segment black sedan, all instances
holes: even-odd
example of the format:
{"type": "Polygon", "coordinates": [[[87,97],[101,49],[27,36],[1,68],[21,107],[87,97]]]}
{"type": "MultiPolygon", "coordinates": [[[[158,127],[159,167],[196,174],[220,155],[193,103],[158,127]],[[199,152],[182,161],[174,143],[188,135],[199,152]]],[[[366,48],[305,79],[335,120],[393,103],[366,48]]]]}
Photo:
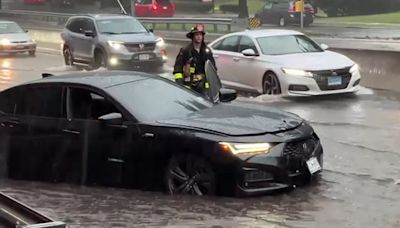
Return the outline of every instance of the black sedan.
{"type": "MultiPolygon", "coordinates": [[[[166,189],[169,193],[252,195],[289,188],[299,181],[308,180],[322,170],[323,151],[319,139],[310,125],[297,116],[274,108],[236,102],[214,104],[197,94],[161,77],[142,73],[116,72],[96,72],[59,76],[52,76],[11,88],[0,92],[0,176],[16,179],[127,187],[143,189],[166,189]]],[[[230,101],[237,95],[226,90],[221,92],[221,101],[230,101]]]]}

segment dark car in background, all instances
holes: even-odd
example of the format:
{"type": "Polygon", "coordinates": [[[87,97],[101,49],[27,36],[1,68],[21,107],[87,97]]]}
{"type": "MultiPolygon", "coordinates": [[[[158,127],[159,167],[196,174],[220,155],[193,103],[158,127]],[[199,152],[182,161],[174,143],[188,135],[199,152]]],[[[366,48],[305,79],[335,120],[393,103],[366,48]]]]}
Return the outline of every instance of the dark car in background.
{"type": "MultiPolygon", "coordinates": [[[[163,188],[172,193],[186,193],[198,195],[213,194],[254,195],[291,187],[299,181],[304,182],[322,170],[323,151],[318,137],[311,126],[296,115],[270,107],[242,103],[212,103],[199,94],[159,76],[135,72],[106,72],[94,72],[48,77],[8,89],[0,93],[0,164],[2,176],[18,179],[131,187],[143,189],[163,188]]],[[[236,98],[236,92],[221,89],[220,101],[227,102],[236,98]]]]}
{"type": "Polygon", "coordinates": [[[155,35],[136,19],[130,16],[122,15],[85,15],[81,16],[73,16],[67,22],[61,36],[63,40],[63,54],[66,65],[83,64],[89,65],[95,68],[103,67],[110,68],[123,68],[146,67],[154,69],[161,68],[166,61],[166,57],[165,44],[162,38],[155,35]]]}
{"type": "MultiPolygon", "coordinates": [[[[295,1],[291,0],[267,0],[265,5],[255,15],[255,17],[259,18],[262,24],[276,24],[282,27],[291,24],[300,24],[301,20],[301,12],[296,12],[295,5],[295,1]]],[[[313,23],[314,19],[314,14],[315,12],[313,6],[307,1],[304,6],[304,12],[303,17],[304,21],[304,25],[307,26],[313,23]]]]}

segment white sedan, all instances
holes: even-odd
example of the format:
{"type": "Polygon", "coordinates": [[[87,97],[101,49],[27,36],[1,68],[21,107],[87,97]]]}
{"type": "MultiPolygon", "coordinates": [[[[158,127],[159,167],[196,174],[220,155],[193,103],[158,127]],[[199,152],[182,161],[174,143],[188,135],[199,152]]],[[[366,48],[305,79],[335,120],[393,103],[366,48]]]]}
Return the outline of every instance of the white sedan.
{"type": "Polygon", "coordinates": [[[282,30],[247,30],[242,32],[228,34],[217,39],[210,44],[213,51],[221,81],[225,86],[247,91],[254,91],[265,94],[280,94],[292,96],[317,95],[348,93],[354,92],[358,90],[361,77],[358,65],[346,56],[327,50],[327,45],[319,45],[308,37],[298,31],[282,30]]]}

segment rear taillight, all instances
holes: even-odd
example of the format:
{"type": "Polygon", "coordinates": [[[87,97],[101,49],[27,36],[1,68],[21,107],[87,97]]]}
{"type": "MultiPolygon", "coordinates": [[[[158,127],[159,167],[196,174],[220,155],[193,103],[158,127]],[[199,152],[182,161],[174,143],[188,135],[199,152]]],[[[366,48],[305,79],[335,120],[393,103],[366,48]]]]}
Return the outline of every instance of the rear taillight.
{"type": "Polygon", "coordinates": [[[152,7],[153,10],[158,10],[158,5],[154,4],[152,7]]]}

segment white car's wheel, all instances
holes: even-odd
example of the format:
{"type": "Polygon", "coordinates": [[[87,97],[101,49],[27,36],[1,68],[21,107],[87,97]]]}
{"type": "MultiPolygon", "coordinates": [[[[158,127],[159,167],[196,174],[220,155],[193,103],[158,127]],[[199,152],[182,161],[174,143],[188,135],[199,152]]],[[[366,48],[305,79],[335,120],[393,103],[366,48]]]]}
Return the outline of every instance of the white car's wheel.
{"type": "Polygon", "coordinates": [[[280,17],[279,22],[278,26],[279,25],[281,27],[287,26],[285,25],[287,24],[286,21],[285,17],[280,17]]]}
{"type": "Polygon", "coordinates": [[[263,82],[263,92],[264,94],[273,95],[281,94],[281,89],[279,80],[277,76],[272,72],[268,72],[264,75],[263,82]]]}

